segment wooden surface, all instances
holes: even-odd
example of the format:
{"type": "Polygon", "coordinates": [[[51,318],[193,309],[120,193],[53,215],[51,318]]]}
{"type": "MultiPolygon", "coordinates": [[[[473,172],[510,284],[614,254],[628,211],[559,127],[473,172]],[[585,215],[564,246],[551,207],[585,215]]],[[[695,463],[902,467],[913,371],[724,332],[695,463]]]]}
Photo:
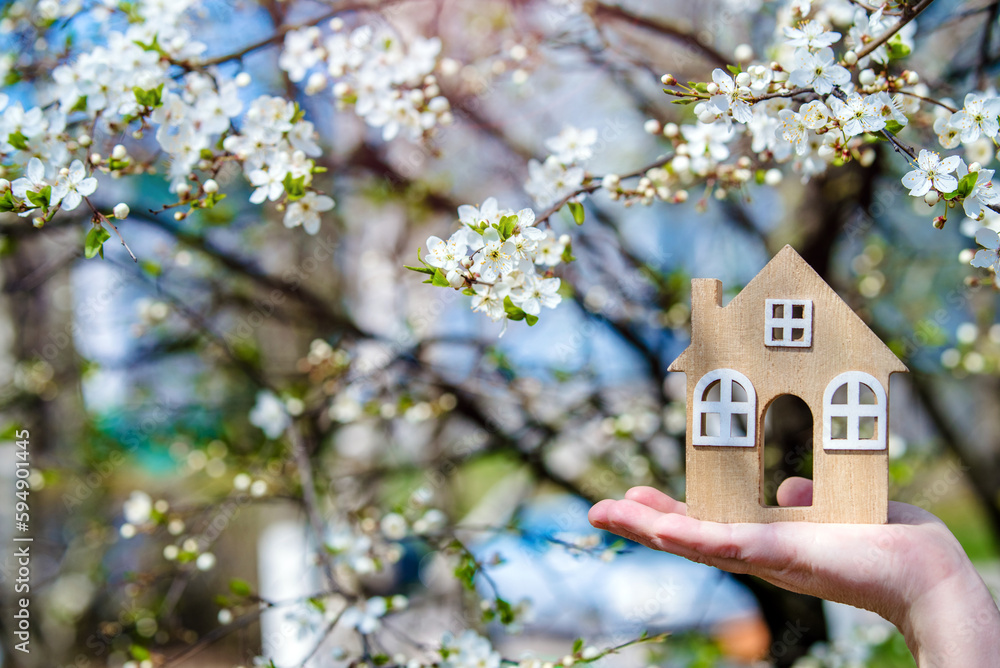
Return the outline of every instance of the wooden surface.
{"type": "MultiPolygon", "coordinates": [[[[668,370],[686,372],[688,418],[686,456],[686,493],[689,516],[721,522],[766,522],[792,520],[851,523],[883,523],[887,521],[888,450],[825,450],[823,446],[823,400],[828,384],[842,372],[859,371],[874,376],[888,395],[890,373],[907,371],[904,365],[790,246],[786,246],[724,309],[721,305],[722,285],[715,279],[692,280],[692,343],[671,365],[668,370]],[[813,502],[810,507],[765,507],[761,486],[764,473],[763,446],[763,417],[772,401],[785,393],[801,397],[813,414],[813,502]],[[702,375],[719,368],[734,369],[749,378],[756,395],[755,447],[692,446],[694,389],[702,375]],[[812,300],[812,339],[808,347],[765,347],[765,302],[769,299],[812,300]]],[[[885,419],[877,426],[883,435],[888,433],[888,402],[886,398],[885,419]]]]}

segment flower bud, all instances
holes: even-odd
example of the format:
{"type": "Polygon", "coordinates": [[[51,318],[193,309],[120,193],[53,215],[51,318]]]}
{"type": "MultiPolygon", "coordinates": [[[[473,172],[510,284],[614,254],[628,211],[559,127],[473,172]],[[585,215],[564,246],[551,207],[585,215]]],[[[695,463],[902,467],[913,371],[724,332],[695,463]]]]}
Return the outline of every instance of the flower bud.
{"type": "Polygon", "coordinates": [[[130,213],[130,209],[128,205],[124,202],[120,202],[114,206],[113,211],[115,218],[119,219],[123,219],[127,218],[130,213]]]}
{"type": "Polygon", "coordinates": [[[982,168],[982,165],[978,162],[972,162],[968,167],[968,172],[971,173],[979,172],[982,168]]]}
{"type": "Polygon", "coordinates": [[[925,194],[924,198],[924,202],[929,206],[933,206],[937,204],[940,198],[937,191],[931,190],[925,194]]]}
{"type": "Polygon", "coordinates": [[[853,66],[857,63],[858,59],[856,53],[852,50],[848,50],[843,57],[843,62],[848,66],[853,66]]]}
{"type": "Polygon", "coordinates": [[[736,75],[736,84],[741,87],[746,87],[750,85],[751,81],[750,75],[746,72],[741,72],[736,75]]]}
{"type": "Polygon", "coordinates": [[[859,73],[859,83],[864,86],[868,86],[874,84],[877,79],[875,72],[870,68],[863,70],[859,73]]]}
{"type": "Polygon", "coordinates": [[[454,288],[461,288],[465,283],[465,277],[459,270],[453,269],[447,273],[446,278],[450,286],[454,288]]]}
{"type": "Polygon", "coordinates": [[[907,84],[912,86],[917,84],[920,80],[919,74],[914,71],[908,71],[905,75],[907,84]]]}
{"type": "Polygon", "coordinates": [[[32,221],[33,226],[37,228],[42,228],[45,223],[44,217],[40,216],[39,217],[35,217],[32,221]]]}
{"type": "Polygon", "coordinates": [[[652,135],[659,134],[662,129],[661,123],[656,119],[649,119],[645,121],[643,128],[645,132],[652,135]]]}
{"type": "Polygon", "coordinates": [[[934,218],[932,225],[937,229],[943,229],[945,225],[946,221],[946,216],[938,216],[934,218]]]}
{"type": "Polygon", "coordinates": [[[743,43],[737,46],[734,50],[734,57],[737,62],[749,61],[753,56],[753,49],[749,44],[743,43]]]}
{"type": "Polygon", "coordinates": [[[203,188],[206,193],[211,194],[217,193],[219,190],[219,186],[217,182],[213,179],[207,179],[203,185],[203,188]]]}
{"type": "Polygon", "coordinates": [[[323,90],[327,84],[327,77],[321,72],[313,72],[307,80],[305,90],[306,94],[310,95],[315,94],[323,90]]]}
{"type": "Polygon", "coordinates": [[[93,164],[97,164],[101,163],[102,159],[103,159],[100,153],[95,152],[90,155],[90,160],[93,164]]]}
{"type": "Polygon", "coordinates": [[[678,190],[674,195],[673,199],[675,203],[682,203],[688,201],[688,194],[686,190],[678,190]]]}
{"type": "Polygon", "coordinates": [[[234,80],[237,87],[243,88],[250,85],[252,81],[251,75],[246,71],[238,73],[234,80]]]}
{"type": "Polygon", "coordinates": [[[124,160],[127,156],[127,149],[121,144],[116,144],[112,151],[112,158],[119,161],[124,160]]]}
{"type": "Polygon", "coordinates": [[[764,177],[764,183],[769,186],[777,186],[783,179],[783,173],[778,168],[773,168],[766,171],[764,177]]]}
{"type": "Polygon", "coordinates": [[[611,173],[603,177],[601,184],[603,188],[611,190],[617,188],[620,182],[620,178],[617,174],[611,173]]]}
{"type": "Polygon", "coordinates": [[[673,75],[669,74],[665,74],[661,76],[661,84],[669,86],[676,85],[677,81],[673,75]]]}
{"type": "Polygon", "coordinates": [[[189,184],[185,183],[181,183],[176,187],[176,192],[179,197],[183,199],[187,197],[191,193],[191,188],[189,184]]]}
{"type": "Polygon", "coordinates": [[[176,211],[173,216],[176,221],[181,221],[185,219],[186,217],[186,213],[182,211],[176,211]]]}
{"type": "Polygon", "coordinates": [[[83,147],[87,147],[91,145],[92,141],[91,137],[87,134],[84,133],[79,136],[77,140],[78,144],[83,147]]]}
{"type": "Polygon", "coordinates": [[[714,82],[709,82],[706,87],[709,94],[714,95],[718,93],[719,89],[718,85],[714,82]]]}
{"type": "Polygon", "coordinates": [[[5,192],[10,189],[10,181],[4,178],[0,178],[0,193],[5,192]]]}

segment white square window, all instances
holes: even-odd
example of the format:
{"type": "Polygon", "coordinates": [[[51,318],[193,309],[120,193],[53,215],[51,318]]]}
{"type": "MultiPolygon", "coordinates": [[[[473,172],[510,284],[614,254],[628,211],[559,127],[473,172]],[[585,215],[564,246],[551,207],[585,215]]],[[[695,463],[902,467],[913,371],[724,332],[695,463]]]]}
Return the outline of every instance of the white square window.
{"type": "Polygon", "coordinates": [[[765,345],[773,347],[810,347],[812,342],[812,300],[790,300],[766,299],[765,304],[765,345]]]}

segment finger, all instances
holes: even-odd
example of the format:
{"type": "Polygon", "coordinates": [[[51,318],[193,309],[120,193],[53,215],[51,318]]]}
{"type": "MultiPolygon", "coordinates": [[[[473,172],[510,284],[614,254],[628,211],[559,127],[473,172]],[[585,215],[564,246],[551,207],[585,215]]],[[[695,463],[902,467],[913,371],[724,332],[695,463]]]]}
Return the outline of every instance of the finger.
{"type": "Polygon", "coordinates": [[[592,507],[588,514],[588,518],[590,522],[594,527],[605,530],[637,543],[644,544],[658,550],[642,537],[612,523],[608,516],[609,509],[617,502],[612,500],[604,500],[599,502],[592,507]]]}
{"type": "Polygon", "coordinates": [[[673,513],[686,515],[686,504],[678,501],[666,494],[654,488],[645,486],[631,488],[625,495],[626,499],[636,502],[664,513],[673,513]]]}
{"type": "Polygon", "coordinates": [[[588,519],[592,525],[598,528],[604,528],[609,524],[608,515],[608,508],[615,503],[613,500],[607,499],[598,502],[588,511],[588,519]]]}
{"type": "Polygon", "coordinates": [[[813,481],[800,477],[790,477],[781,483],[777,491],[776,497],[779,506],[811,506],[813,493],[813,481]]]}
{"type": "Polygon", "coordinates": [[[766,565],[786,557],[772,544],[770,525],[746,524],[724,524],[697,520],[675,513],[664,513],[627,499],[610,503],[603,508],[609,529],[617,533],[626,532],[638,537],[640,542],[652,548],[673,553],[699,562],[711,564],[730,571],[745,572],[755,565],[766,565]]]}

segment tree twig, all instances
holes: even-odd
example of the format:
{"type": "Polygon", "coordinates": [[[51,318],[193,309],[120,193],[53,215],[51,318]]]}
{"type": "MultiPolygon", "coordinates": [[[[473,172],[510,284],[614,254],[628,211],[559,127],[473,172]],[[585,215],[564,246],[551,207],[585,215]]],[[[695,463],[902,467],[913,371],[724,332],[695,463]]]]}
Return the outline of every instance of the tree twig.
{"type": "Polygon", "coordinates": [[[934,0],[921,0],[917,4],[912,7],[905,7],[899,21],[892,27],[883,33],[878,37],[869,42],[862,48],[856,51],[856,56],[860,59],[870,54],[879,47],[889,40],[927,8],[934,0]]]}

